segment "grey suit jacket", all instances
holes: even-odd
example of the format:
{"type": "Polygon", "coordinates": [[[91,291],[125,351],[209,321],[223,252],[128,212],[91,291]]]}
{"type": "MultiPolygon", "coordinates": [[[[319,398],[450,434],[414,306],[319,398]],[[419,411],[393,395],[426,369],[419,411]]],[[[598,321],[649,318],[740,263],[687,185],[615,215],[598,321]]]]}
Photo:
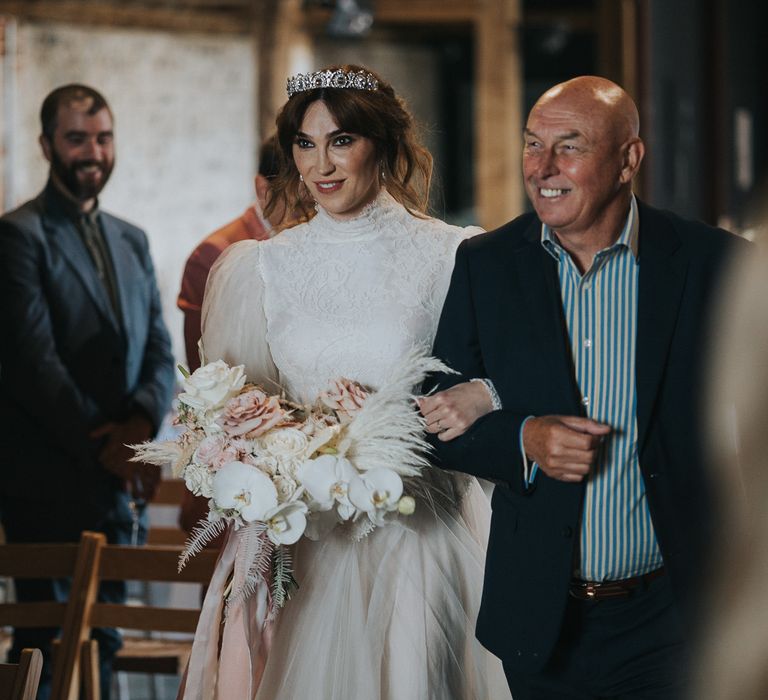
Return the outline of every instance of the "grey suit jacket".
{"type": "Polygon", "coordinates": [[[0,218],[0,466],[0,505],[7,498],[36,499],[43,503],[71,499],[73,508],[87,521],[95,521],[111,504],[109,496],[121,486],[98,463],[99,444],[89,438],[90,431],[104,423],[121,419],[142,410],[158,428],[170,404],[173,384],[173,359],[167,330],[162,319],[160,300],[145,233],[138,228],[109,214],[101,213],[102,230],[114,264],[122,321],[118,321],[77,228],[65,212],[50,182],[41,195],[0,218]]]}

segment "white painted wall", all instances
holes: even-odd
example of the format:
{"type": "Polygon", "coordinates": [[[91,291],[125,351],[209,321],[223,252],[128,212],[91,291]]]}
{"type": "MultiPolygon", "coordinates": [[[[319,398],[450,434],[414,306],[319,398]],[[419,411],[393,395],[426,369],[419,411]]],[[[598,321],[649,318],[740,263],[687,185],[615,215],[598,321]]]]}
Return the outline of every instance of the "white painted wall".
{"type": "Polygon", "coordinates": [[[45,184],[48,169],[38,145],[40,103],[51,89],[69,82],[84,82],[102,91],[112,108],[116,119],[117,165],[100,199],[103,208],[144,228],[149,236],[165,312],[177,357],[183,360],[182,317],[174,305],[185,258],[203,236],[242,213],[252,199],[257,148],[255,54],[253,43],[247,38],[180,34],[22,22],[18,23],[16,67],[13,94],[4,94],[13,101],[12,118],[3,125],[14,144],[0,165],[11,177],[9,204],[16,205],[36,195],[45,184]]]}

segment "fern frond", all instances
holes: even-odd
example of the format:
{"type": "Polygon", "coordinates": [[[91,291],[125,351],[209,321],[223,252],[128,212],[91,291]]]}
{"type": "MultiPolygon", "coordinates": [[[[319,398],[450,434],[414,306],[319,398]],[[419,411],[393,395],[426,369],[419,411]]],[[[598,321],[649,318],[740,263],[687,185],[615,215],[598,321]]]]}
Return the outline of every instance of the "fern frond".
{"type": "Polygon", "coordinates": [[[178,570],[181,571],[191,557],[195,556],[203,550],[207,544],[223,533],[228,523],[223,519],[212,520],[202,519],[191,533],[180,556],[179,561],[178,570]]]}
{"type": "Polygon", "coordinates": [[[271,565],[272,554],[274,546],[266,535],[266,527],[264,523],[255,522],[248,525],[239,532],[238,554],[235,560],[234,580],[243,582],[232,590],[227,600],[227,607],[236,605],[256,591],[260,582],[266,581],[271,565]]]}
{"type": "Polygon", "coordinates": [[[271,588],[272,598],[272,609],[276,612],[277,609],[282,608],[291,596],[291,592],[299,587],[293,575],[293,569],[292,554],[288,547],[284,546],[279,546],[275,548],[272,566],[272,584],[271,588]]]}

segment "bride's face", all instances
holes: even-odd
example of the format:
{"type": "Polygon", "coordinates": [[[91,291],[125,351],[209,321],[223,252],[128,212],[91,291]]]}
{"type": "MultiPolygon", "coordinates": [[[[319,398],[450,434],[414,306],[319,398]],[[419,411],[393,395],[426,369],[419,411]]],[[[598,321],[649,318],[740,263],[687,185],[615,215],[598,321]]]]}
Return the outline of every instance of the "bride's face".
{"type": "Polygon", "coordinates": [[[312,197],[333,217],[342,220],[356,217],[365,206],[375,198],[379,191],[378,164],[373,142],[368,138],[341,130],[323,101],[314,101],[306,110],[299,133],[295,137],[293,148],[294,162],[312,197]]]}

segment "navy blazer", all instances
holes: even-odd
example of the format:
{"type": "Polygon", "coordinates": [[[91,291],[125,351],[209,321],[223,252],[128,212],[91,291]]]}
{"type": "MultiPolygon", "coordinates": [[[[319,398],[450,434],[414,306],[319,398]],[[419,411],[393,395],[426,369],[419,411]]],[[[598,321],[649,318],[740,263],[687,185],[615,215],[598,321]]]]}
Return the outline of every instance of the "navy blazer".
{"type": "MultiPolygon", "coordinates": [[[[560,632],[577,545],[584,485],[553,480],[540,471],[531,489],[524,488],[518,436],[522,421],[529,415],[582,415],[562,306],[557,264],[541,245],[541,223],[534,214],[526,214],[494,231],[463,242],[458,251],[453,276],[436,337],[434,354],[461,373],[458,377],[442,376],[435,379],[441,389],[471,377],[490,377],[498,391],[504,407],[479,419],[463,436],[447,443],[431,439],[443,466],[496,481],[482,605],[476,630],[480,641],[520,673],[539,671],[548,659],[560,632]]],[[[710,317],[718,282],[727,257],[742,244],[734,235],[639,204],[639,288],[636,363],[638,443],[639,460],[657,539],[677,597],[692,610],[701,581],[714,520],[709,480],[705,472],[700,414],[710,317]]]]}
{"type": "Polygon", "coordinates": [[[0,498],[38,499],[41,503],[71,498],[73,512],[82,515],[85,525],[96,522],[112,504],[110,496],[121,485],[97,463],[100,444],[88,438],[91,431],[104,423],[124,419],[134,411],[143,411],[158,428],[170,405],[174,380],[174,363],[146,237],[142,230],[103,211],[100,215],[104,237],[113,261],[122,321],[118,321],[79,232],[63,210],[50,184],[41,195],[0,218],[0,428],[0,498]]]}

